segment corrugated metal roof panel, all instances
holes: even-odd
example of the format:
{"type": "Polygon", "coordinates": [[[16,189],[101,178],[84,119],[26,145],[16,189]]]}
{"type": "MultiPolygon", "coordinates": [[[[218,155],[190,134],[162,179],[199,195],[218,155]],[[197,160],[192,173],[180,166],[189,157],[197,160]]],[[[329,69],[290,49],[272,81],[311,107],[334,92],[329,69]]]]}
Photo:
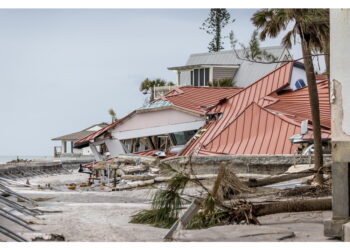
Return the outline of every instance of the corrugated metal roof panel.
{"type": "Polygon", "coordinates": [[[289,84],[290,79],[293,66],[292,62],[285,64],[249,86],[230,98],[227,102],[217,107],[214,111],[222,113],[222,117],[218,120],[210,123],[205,127],[207,130],[201,137],[194,140],[189,144],[181,154],[184,155],[190,155],[203,145],[204,147],[208,144],[230,124],[234,121],[237,116],[248,106],[254,101],[259,100],[272,93],[283,88],[289,84]]]}
{"type": "MultiPolygon", "coordinates": [[[[308,88],[306,87],[301,89],[280,94],[279,95],[275,93],[270,96],[279,100],[275,102],[265,106],[267,109],[276,111],[285,114],[289,116],[295,120],[300,121],[307,119],[312,121],[311,110],[311,105],[310,107],[308,88]]],[[[331,124],[331,116],[330,109],[329,92],[328,81],[324,81],[317,84],[318,90],[319,101],[320,115],[321,125],[325,127],[330,128],[331,124]]]]}
{"type": "Polygon", "coordinates": [[[145,105],[137,109],[138,110],[144,110],[157,108],[164,107],[168,107],[173,105],[169,102],[170,101],[159,99],[161,100],[157,100],[151,103],[145,105]]]}
{"type": "Polygon", "coordinates": [[[205,114],[206,110],[200,106],[208,107],[209,106],[216,105],[221,99],[225,98],[230,97],[242,91],[242,88],[238,88],[226,87],[228,88],[220,87],[199,87],[187,86],[183,86],[166,93],[161,99],[171,102],[174,106],[194,112],[200,114],[205,114]]]}
{"type": "MultiPolygon", "coordinates": [[[[292,120],[282,116],[273,113],[261,107],[255,103],[251,103],[238,117],[217,136],[211,140],[211,142],[200,149],[198,153],[199,155],[204,154],[205,156],[209,152],[217,154],[236,154],[240,155],[259,154],[265,154],[269,155],[274,154],[292,154],[296,151],[296,146],[291,144],[289,138],[295,134],[300,133],[300,125],[292,120]]],[[[324,138],[328,138],[331,132],[323,131],[322,136],[324,138]]],[[[312,132],[309,133],[312,137],[312,132]]]]}

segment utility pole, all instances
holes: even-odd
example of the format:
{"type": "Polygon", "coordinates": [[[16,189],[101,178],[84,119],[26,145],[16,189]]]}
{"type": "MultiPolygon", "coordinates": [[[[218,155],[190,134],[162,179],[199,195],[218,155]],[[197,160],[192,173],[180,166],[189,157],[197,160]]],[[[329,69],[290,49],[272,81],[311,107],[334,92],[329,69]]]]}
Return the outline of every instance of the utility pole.
{"type": "Polygon", "coordinates": [[[332,159],[332,218],[324,222],[324,235],[330,237],[337,237],[350,242],[350,148],[350,100],[349,96],[350,92],[350,57],[348,53],[350,50],[350,9],[330,9],[330,99],[331,105],[332,159]]]}

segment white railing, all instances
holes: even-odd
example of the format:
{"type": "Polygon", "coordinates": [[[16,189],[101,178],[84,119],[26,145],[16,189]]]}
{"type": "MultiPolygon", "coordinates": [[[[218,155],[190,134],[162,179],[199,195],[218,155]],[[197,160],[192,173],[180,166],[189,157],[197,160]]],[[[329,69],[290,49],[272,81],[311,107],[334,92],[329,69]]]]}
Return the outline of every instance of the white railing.
{"type": "Polygon", "coordinates": [[[160,97],[167,93],[168,92],[180,86],[175,85],[173,86],[163,86],[155,87],[153,88],[154,96],[155,99],[160,97]]]}

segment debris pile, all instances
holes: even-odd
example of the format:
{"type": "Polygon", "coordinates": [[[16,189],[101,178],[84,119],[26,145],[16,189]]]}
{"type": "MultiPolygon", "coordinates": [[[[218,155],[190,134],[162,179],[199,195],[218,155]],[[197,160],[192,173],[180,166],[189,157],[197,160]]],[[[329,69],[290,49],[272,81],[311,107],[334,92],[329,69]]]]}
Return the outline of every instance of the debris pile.
{"type": "MultiPolygon", "coordinates": [[[[101,189],[115,191],[131,189],[151,185],[155,183],[165,181],[161,178],[157,179],[160,173],[159,164],[159,159],[154,157],[135,155],[121,155],[115,158],[83,166],[80,172],[88,173],[90,175],[87,183],[80,183],[78,187],[90,190],[101,189]]],[[[72,185],[67,187],[72,190],[77,187],[72,185]]]]}
{"type": "Polygon", "coordinates": [[[206,228],[219,225],[236,224],[260,224],[258,217],[276,213],[291,212],[319,211],[330,210],[332,206],[331,198],[327,197],[330,193],[330,185],[326,183],[322,186],[315,187],[311,186],[295,187],[281,191],[267,186],[276,183],[297,179],[304,178],[314,174],[311,169],[260,179],[252,179],[244,181],[239,178],[230,168],[226,168],[227,163],[223,162],[221,163],[215,180],[211,188],[204,184],[197,178],[193,178],[193,173],[190,161],[185,171],[179,170],[167,164],[162,164],[175,173],[169,181],[166,187],[157,191],[153,198],[151,208],[142,210],[132,216],[130,223],[149,224],[159,227],[171,228],[164,238],[166,240],[173,240],[175,233],[182,229],[195,229],[206,228]],[[190,182],[203,190],[199,195],[186,196],[185,189],[190,182]]]}

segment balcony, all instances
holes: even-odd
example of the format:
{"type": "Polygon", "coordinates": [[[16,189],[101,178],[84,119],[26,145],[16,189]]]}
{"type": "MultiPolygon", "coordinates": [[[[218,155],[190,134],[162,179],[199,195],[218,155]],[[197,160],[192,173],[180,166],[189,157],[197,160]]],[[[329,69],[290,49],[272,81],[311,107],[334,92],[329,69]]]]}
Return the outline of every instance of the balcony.
{"type": "Polygon", "coordinates": [[[162,86],[154,87],[153,90],[154,94],[154,98],[156,99],[162,96],[168,92],[174,89],[180,87],[176,85],[173,86],[162,86]]]}

